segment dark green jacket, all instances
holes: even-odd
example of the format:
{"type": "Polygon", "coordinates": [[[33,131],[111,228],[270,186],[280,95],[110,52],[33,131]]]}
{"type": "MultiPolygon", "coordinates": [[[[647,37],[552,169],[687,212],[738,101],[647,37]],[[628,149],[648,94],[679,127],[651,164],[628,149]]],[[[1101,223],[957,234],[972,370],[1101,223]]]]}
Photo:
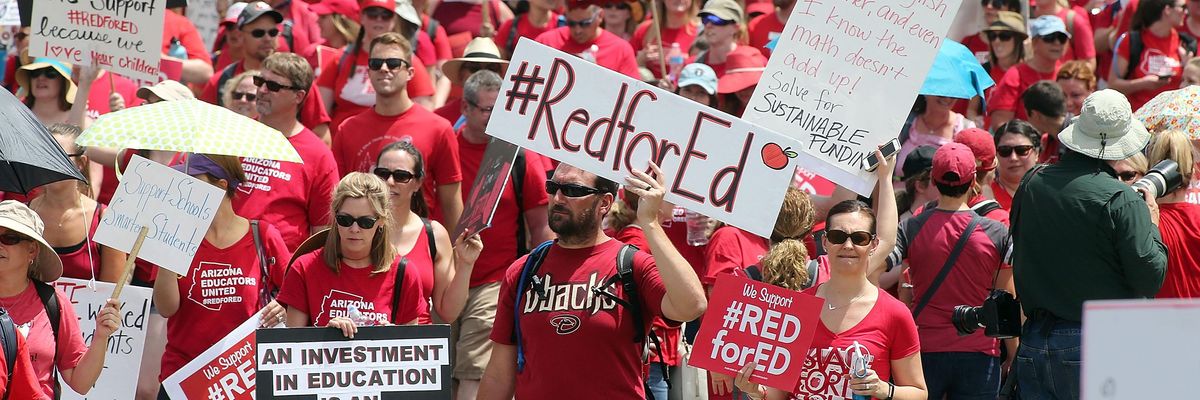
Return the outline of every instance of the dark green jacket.
{"type": "Polygon", "coordinates": [[[1104,162],[1068,150],[1058,164],[1046,167],[1038,174],[1027,179],[1018,198],[1020,209],[1013,214],[1012,225],[1014,240],[1013,264],[1016,288],[1026,316],[1031,316],[1039,309],[1065,320],[1082,321],[1082,303],[1089,300],[1140,298],[1153,297],[1162,285],[1166,269],[1167,251],[1157,227],[1152,224],[1147,206],[1139,194],[1116,179],[1114,170],[1104,162]]]}

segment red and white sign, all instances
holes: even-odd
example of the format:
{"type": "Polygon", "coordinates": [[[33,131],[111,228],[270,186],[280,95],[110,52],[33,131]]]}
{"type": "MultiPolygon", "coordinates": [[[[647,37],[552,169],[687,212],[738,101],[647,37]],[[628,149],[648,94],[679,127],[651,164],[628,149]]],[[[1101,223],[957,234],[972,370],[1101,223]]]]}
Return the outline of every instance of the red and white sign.
{"type": "Polygon", "coordinates": [[[254,399],[256,386],[256,332],[261,320],[260,316],[257,312],[253,317],[240,325],[227,336],[169,377],[162,384],[171,399],[214,399],[233,400],[254,399]]]}
{"type": "Polygon", "coordinates": [[[145,1],[89,1],[67,0],[40,0],[32,10],[31,33],[28,49],[30,56],[52,58],[73,64],[83,64],[96,63],[102,68],[136,79],[151,80],[158,76],[164,22],[166,10],[165,2],[145,1]]]}

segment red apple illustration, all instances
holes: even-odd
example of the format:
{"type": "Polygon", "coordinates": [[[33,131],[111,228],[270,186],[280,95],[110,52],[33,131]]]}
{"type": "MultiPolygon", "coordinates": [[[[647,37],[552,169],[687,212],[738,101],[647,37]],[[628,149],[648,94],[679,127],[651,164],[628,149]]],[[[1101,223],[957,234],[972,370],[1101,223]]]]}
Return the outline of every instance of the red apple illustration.
{"type": "Polygon", "coordinates": [[[775,170],[783,170],[789,163],[789,159],[797,157],[799,154],[789,148],[783,148],[779,145],[775,143],[766,143],[761,150],[761,157],[764,164],[768,167],[775,170]]]}

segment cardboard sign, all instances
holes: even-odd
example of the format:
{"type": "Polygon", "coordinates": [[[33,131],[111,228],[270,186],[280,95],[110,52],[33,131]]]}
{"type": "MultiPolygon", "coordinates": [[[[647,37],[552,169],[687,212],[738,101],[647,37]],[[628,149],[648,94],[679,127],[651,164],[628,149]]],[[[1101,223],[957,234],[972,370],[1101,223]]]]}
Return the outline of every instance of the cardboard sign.
{"type": "Polygon", "coordinates": [[[136,79],[151,80],[158,76],[166,2],[153,0],[127,0],[121,1],[37,0],[33,8],[29,52],[30,56],[52,58],[73,64],[89,64],[94,61],[102,68],[136,79]]]}
{"type": "Polygon", "coordinates": [[[508,71],[489,122],[489,133],[498,138],[623,184],[633,169],[649,171],[648,162],[652,160],[663,168],[667,201],[765,237],[770,235],[794,168],[791,148],[800,146],[794,140],[568,54],[524,38],[517,46],[508,71]]]}
{"type": "MultiPolygon", "coordinates": [[[[491,226],[491,222],[503,191],[507,185],[515,158],[520,148],[502,140],[494,139],[489,142],[484,154],[477,174],[470,190],[461,219],[451,235],[452,240],[456,240],[465,229],[469,229],[474,233],[478,233],[491,226]]],[[[524,179],[523,176],[516,179],[524,179]]]]}
{"type": "MultiPolygon", "coordinates": [[[[118,400],[134,398],[144,347],[152,293],[150,288],[127,286],[121,295],[120,326],[108,339],[108,351],[105,357],[104,368],[97,381],[86,396],[78,394],[62,381],[62,399],[118,400]]],[[[104,306],[115,288],[114,284],[103,282],[91,282],[95,288],[89,287],[89,281],[66,278],[61,278],[53,285],[65,294],[75,312],[85,345],[91,344],[95,330],[95,318],[104,306]]]]}
{"type": "Polygon", "coordinates": [[[726,274],[717,278],[688,364],[714,372],[734,376],[747,364],[754,363],[758,365],[751,377],[751,381],[775,388],[790,389],[798,385],[807,353],[813,339],[824,301],[819,298],[764,283],[726,274]]]}
{"type": "Polygon", "coordinates": [[[961,0],[844,1],[799,0],[742,117],[746,120],[798,139],[802,145],[794,149],[801,153],[804,166],[842,186],[861,194],[869,194],[875,184],[874,174],[861,170],[865,160],[878,146],[897,136],[943,40],[961,0]]]}
{"type": "Polygon", "coordinates": [[[1153,300],[1125,300],[1089,301],[1084,304],[1082,351],[1082,359],[1080,391],[1084,400],[1152,399],[1178,397],[1192,388],[1196,369],[1196,360],[1200,358],[1200,346],[1196,345],[1195,333],[1200,329],[1200,299],[1157,299],[1153,300]]]}
{"type": "Polygon", "coordinates": [[[224,195],[223,191],[214,186],[168,167],[135,155],[130,161],[95,235],[95,241],[121,251],[130,252],[142,226],[147,226],[149,231],[138,257],[181,275],[187,275],[191,263],[224,195]]]}
{"type": "Polygon", "coordinates": [[[342,400],[393,398],[416,399],[450,399],[451,375],[448,325],[360,326],[353,340],[345,338],[340,330],[322,327],[260,330],[258,337],[258,379],[257,394],[259,399],[282,398],[342,400]]]}
{"type": "Polygon", "coordinates": [[[256,366],[255,362],[256,342],[256,328],[260,325],[261,317],[259,313],[256,314],[233,330],[228,335],[163,381],[162,385],[171,399],[208,399],[241,400],[254,399],[256,387],[256,366]]]}

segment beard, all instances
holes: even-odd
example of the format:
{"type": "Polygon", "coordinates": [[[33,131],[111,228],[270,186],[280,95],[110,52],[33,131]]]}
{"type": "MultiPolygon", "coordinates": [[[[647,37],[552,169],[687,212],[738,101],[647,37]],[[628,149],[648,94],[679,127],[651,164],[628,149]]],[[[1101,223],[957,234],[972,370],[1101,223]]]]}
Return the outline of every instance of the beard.
{"type": "Polygon", "coordinates": [[[597,202],[590,207],[577,214],[565,207],[560,205],[556,205],[551,207],[548,212],[548,224],[551,230],[556,233],[560,240],[568,243],[579,242],[589,238],[595,234],[600,222],[596,215],[596,206],[597,202]]]}

